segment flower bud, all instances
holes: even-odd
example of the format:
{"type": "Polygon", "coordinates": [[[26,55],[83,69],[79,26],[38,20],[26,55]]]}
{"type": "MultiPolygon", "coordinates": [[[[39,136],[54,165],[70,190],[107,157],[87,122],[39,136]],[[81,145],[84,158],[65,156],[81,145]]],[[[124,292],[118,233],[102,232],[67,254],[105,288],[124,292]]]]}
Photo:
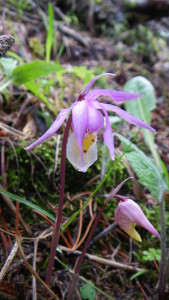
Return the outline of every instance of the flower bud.
{"type": "Polygon", "coordinates": [[[134,239],[140,242],[142,241],[140,236],[138,232],[135,229],[135,224],[137,224],[143,227],[156,237],[160,238],[160,236],[156,229],[153,226],[149,221],[137,203],[130,199],[124,198],[121,196],[116,196],[121,200],[117,207],[115,211],[115,218],[120,227],[130,236],[134,239]]]}

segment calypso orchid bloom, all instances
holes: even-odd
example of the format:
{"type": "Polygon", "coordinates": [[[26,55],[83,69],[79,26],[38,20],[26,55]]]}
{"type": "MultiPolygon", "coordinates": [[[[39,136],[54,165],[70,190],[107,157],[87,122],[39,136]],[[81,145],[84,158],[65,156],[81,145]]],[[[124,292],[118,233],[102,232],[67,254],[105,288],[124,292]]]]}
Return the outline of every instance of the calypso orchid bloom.
{"type": "Polygon", "coordinates": [[[140,242],[142,241],[140,236],[138,232],[135,229],[135,224],[137,224],[141,226],[147,230],[153,235],[158,238],[160,238],[160,236],[156,229],[153,226],[146,217],[145,215],[137,203],[132,200],[119,195],[114,196],[121,201],[120,202],[116,208],[115,213],[115,219],[121,228],[130,236],[134,239],[140,242]]]}
{"type": "Polygon", "coordinates": [[[126,112],[120,108],[110,104],[101,103],[96,100],[99,96],[109,97],[116,103],[132,100],[143,95],[106,89],[96,89],[90,90],[97,79],[107,75],[114,76],[114,74],[108,73],[103,73],[93,78],[81,92],[71,107],[62,110],[50,128],[38,139],[33,143],[24,149],[29,151],[50,137],[59,129],[70,112],[72,110],[72,132],[68,138],[67,147],[67,157],[71,164],[78,170],[84,172],[97,160],[97,135],[98,133],[104,125],[104,117],[106,121],[106,123],[103,134],[103,139],[109,150],[112,160],[114,160],[114,146],[112,130],[107,111],[111,111],[116,113],[123,119],[132,124],[139,126],[155,132],[155,130],[149,125],[126,112]]]}

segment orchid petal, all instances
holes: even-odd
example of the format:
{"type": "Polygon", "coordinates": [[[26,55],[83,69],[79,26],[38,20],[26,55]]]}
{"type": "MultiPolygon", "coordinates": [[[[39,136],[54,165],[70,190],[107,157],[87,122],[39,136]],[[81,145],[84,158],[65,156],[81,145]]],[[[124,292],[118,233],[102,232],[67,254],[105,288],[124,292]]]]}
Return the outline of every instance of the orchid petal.
{"type": "Polygon", "coordinates": [[[96,109],[93,105],[89,105],[88,103],[89,110],[88,108],[88,127],[89,131],[93,132],[97,132],[103,127],[104,123],[104,118],[101,112],[96,109]]]}
{"type": "Polygon", "coordinates": [[[69,161],[77,170],[82,172],[86,172],[89,167],[97,160],[97,145],[96,143],[97,137],[95,137],[95,140],[86,153],[83,153],[83,160],[82,162],[81,155],[81,154],[77,144],[75,134],[73,133],[69,136],[67,146],[66,152],[67,150],[67,158],[69,161]]]}
{"type": "Polygon", "coordinates": [[[72,110],[72,117],[73,129],[77,143],[78,146],[81,154],[81,158],[83,161],[83,157],[82,148],[83,142],[86,132],[88,128],[88,103],[85,101],[79,101],[74,104],[72,110]]]}
{"type": "MultiPolygon", "coordinates": [[[[113,136],[112,129],[109,119],[108,115],[106,110],[102,104],[100,104],[100,108],[103,109],[105,116],[106,120],[106,124],[105,129],[103,135],[104,141],[108,148],[110,153],[111,159],[114,160],[114,141],[113,136]]],[[[97,101],[95,101],[95,105],[97,105],[97,101]]]]}
{"type": "Polygon", "coordinates": [[[88,101],[91,101],[96,99],[100,96],[104,96],[109,97],[115,102],[122,102],[132,100],[144,96],[140,94],[126,92],[113,90],[105,89],[93,89],[93,90],[89,92],[85,99],[88,101]]]}
{"type": "Polygon", "coordinates": [[[32,149],[40,144],[45,140],[51,137],[61,126],[69,113],[71,109],[71,107],[69,108],[67,108],[61,111],[54,122],[48,130],[38,139],[33,143],[26,147],[25,150],[29,151],[32,150],[32,149]]]}
{"type": "Polygon", "coordinates": [[[106,110],[108,110],[112,111],[116,113],[122,118],[128,122],[130,123],[138,126],[149,130],[155,133],[156,131],[156,130],[146,123],[140,120],[134,116],[128,113],[120,108],[113,105],[107,104],[102,104],[106,110]]]}

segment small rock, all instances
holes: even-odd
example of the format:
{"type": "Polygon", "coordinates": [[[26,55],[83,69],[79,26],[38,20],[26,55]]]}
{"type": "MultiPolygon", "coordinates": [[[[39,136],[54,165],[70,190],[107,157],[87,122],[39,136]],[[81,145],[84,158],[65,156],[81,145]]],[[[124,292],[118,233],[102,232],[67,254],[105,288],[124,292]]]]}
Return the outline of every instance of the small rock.
{"type": "Polygon", "coordinates": [[[4,56],[9,49],[11,48],[15,41],[14,37],[10,35],[1,35],[0,38],[0,57],[4,56]]]}

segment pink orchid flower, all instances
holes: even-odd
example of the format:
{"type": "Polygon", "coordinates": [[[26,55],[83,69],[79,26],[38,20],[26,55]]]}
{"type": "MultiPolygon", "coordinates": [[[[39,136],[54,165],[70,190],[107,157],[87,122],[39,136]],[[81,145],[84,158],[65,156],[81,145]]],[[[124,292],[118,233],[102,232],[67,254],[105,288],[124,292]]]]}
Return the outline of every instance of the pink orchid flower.
{"type": "Polygon", "coordinates": [[[140,236],[138,232],[135,229],[135,224],[137,224],[141,226],[147,230],[156,237],[160,239],[160,236],[156,229],[153,226],[146,217],[145,215],[137,203],[132,200],[119,195],[114,196],[121,201],[120,202],[116,208],[115,213],[115,219],[121,228],[130,236],[134,239],[140,242],[142,241],[140,236]]]}
{"type": "Polygon", "coordinates": [[[131,100],[143,96],[138,94],[106,89],[96,89],[90,90],[97,79],[107,75],[114,76],[114,74],[108,73],[103,73],[93,78],[81,92],[71,107],[62,110],[50,128],[38,139],[33,143],[24,149],[29,151],[50,137],[59,129],[70,112],[72,111],[72,132],[68,138],[67,147],[67,157],[71,164],[78,170],[84,172],[97,160],[97,144],[96,146],[98,132],[104,127],[104,118],[105,116],[106,123],[103,134],[104,141],[108,147],[112,160],[114,160],[114,146],[112,130],[107,111],[111,111],[116,113],[125,120],[130,123],[147,129],[155,133],[155,130],[149,125],[126,112],[120,108],[110,104],[101,103],[96,100],[99,96],[109,97],[116,103],[131,100]]]}

